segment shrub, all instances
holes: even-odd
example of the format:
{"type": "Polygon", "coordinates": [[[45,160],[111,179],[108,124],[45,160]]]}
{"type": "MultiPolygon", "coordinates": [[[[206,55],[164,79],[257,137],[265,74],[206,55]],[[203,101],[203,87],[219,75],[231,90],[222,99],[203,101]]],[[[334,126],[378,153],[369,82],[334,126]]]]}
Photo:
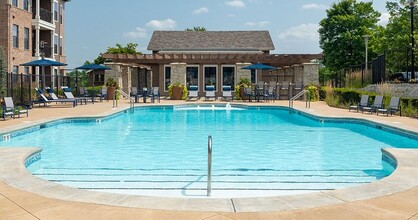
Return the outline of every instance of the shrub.
{"type": "Polygon", "coordinates": [[[310,94],[309,100],[314,102],[319,100],[319,91],[318,86],[314,85],[310,85],[305,88],[309,91],[309,96],[310,94]]]}

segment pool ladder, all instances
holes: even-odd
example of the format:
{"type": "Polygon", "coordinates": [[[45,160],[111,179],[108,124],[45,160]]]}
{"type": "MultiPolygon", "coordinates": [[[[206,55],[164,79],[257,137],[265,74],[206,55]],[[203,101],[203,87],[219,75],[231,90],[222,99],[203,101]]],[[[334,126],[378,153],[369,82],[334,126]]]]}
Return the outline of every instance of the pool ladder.
{"type": "Polygon", "coordinates": [[[130,99],[129,100],[130,106],[130,110],[134,111],[134,103],[135,103],[133,98],[123,91],[123,90],[118,89],[116,90],[115,91],[115,96],[113,100],[113,108],[118,107],[118,100],[116,99],[118,91],[123,97],[130,99]]]}
{"type": "Polygon", "coordinates": [[[212,157],[212,137],[210,134],[208,137],[208,166],[207,183],[207,195],[208,197],[211,196],[211,175],[212,157]]]}
{"type": "Polygon", "coordinates": [[[305,105],[306,108],[310,108],[310,94],[309,90],[303,90],[297,94],[290,99],[289,100],[289,109],[292,109],[293,108],[293,104],[294,100],[295,100],[301,97],[301,96],[306,94],[305,98],[306,104],[305,103],[306,107],[305,105]]]}

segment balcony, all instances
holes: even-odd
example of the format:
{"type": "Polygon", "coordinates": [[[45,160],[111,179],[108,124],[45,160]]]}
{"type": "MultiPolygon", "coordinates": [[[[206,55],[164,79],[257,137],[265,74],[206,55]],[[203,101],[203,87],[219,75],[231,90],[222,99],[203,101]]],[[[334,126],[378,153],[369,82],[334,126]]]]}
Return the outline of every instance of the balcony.
{"type": "MultiPolygon", "coordinates": [[[[43,51],[41,48],[41,52],[42,50],[44,54],[44,57],[48,58],[52,58],[52,47],[48,46],[44,46],[43,51]]],[[[36,56],[36,47],[33,47],[32,54],[33,57],[36,56]]]]}
{"type": "MultiPolygon", "coordinates": [[[[39,15],[40,19],[49,23],[53,23],[52,21],[53,15],[51,11],[41,8],[40,7],[40,11],[39,15]]],[[[36,17],[36,13],[33,13],[33,19],[37,18],[36,17]]]]}

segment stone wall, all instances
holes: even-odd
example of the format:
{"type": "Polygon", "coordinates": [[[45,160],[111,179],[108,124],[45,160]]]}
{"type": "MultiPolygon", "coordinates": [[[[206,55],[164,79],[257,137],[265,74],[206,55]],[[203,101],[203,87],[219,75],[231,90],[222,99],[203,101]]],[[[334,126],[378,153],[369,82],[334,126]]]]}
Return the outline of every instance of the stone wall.
{"type": "Polygon", "coordinates": [[[384,95],[388,95],[400,97],[411,98],[418,98],[418,85],[416,84],[412,84],[405,83],[401,84],[380,84],[370,85],[362,89],[363,90],[369,92],[373,92],[377,94],[384,95]]]}
{"type": "Polygon", "coordinates": [[[123,90],[122,78],[122,74],[123,74],[121,66],[123,66],[122,65],[115,63],[105,63],[105,65],[111,68],[110,70],[106,70],[105,73],[104,81],[105,83],[106,84],[109,78],[112,77],[118,84],[119,88],[122,88],[123,90]]]}
{"type": "Polygon", "coordinates": [[[171,76],[170,83],[172,84],[179,83],[185,85],[186,81],[186,63],[172,63],[170,64],[171,70],[171,76]]]}
{"type": "Polygon", "coordinates": [[[304,63],[303,65],[302,63],[303,69],[303,84],[306,85],[314,84],[315,85],[319,85],[319,64],[311,63],[304,63]]]}
{"type": "Polygon", "coordinates": [[[251,72],[250,70],[242,69],[243,67],[251,65],[251,63],[237,63],[236,66],[236,84],[238,84],[241,78],[245,78],[251,81],[251,72]]]}
{"type": "Polygon", "coordinates": [[[132,67],[124,65],[122,66],[121,67],[121,73],[122,71],[121,78],[121,83],[123,85],[119,88],[122,89],[125,93],[129,94],[131,85],[131,79],[132,67]]]}

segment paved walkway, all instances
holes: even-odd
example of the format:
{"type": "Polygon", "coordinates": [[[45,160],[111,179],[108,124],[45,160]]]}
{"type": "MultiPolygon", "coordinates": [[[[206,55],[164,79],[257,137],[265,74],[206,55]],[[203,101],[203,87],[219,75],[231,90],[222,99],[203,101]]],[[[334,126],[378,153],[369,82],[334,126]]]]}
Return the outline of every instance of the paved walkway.
{"type": "MultiPolygon", "coordinates": [[[[49,198],[17,189],[8,185],[2,178],[0,184],[0,219],[414,219],[418,220],[418,187],[413,188],[386,196],[373,199],[355,201],[309,209],[301,209],[279,212],[252,212],[243,213],[211,212],[170,211],[120,207],[77,202],[72,202],[49,198]]],[[[21,128],[29,125],[65,117],[81,116],[85,117],[109,114],[128,107],[128,103],[121,103],[121,107],[117,109],[112,109],[112,103],[104,102],[73,108],[63,105],[54,105],[44,108],[31,109],[29,118],[11,119],[0,121],[0,133],[21,128]]],[[[350,113],[346,110],[330,108],[321,102],[313,103],[310,110],[303,109],[304,103],[297,102],[296,107],[311,114],[333,117],[349,117],[362,118],[409,130],[418,131],[418,120],[404,117],[392,117],[380,116],[357,113],[350,113]]],[[[245,103],[253,105],[281,105],[288,106],[286,101],[271,103],[245,103]]],[[[163,101],[161,104],[175,104],[183,102],[163,101]]],[[[8,168],[1,167],[0,172],[4,172],[8,168]]]]}

